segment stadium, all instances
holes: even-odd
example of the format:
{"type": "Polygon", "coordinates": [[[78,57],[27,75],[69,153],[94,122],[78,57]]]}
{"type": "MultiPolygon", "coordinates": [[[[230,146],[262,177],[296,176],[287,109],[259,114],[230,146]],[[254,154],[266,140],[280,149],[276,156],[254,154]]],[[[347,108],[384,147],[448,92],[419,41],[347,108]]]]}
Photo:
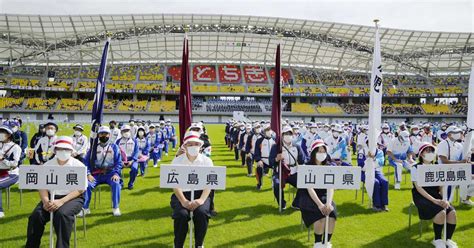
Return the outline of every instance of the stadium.
{"type": "Polygon", "coordinates": [[[83,247],[186,247],[283,247],[361,247],[365,248],[396,247],[472,247],[474,243],[473,194],[474,154],[473,87],[474,36],[472,32],[427,31],[384,27],[384,19],[372,26],[297,18],[266,16],[271,5],[259,15],[205,14],[0,14],[0,247],[83,247]],[[332,165],[325,168],[345,168],[353,174],[344,174],[344,183],[358,181],[357,188],[324,188],[324,196],[319,196],[321,188],[302,188],[289,182],[307,165],[332,165]],[[184,181],[198,183],[196,171],[225,166],[225,189],[192,188],[191,193],[184,187],[161,187],[174,181],[161,172],[174,165],[190,171],[184,181]],[[419,166],[441,168],[436,177],[446,171],[446,180],[432,188],[436,214],[427,218],[414,195],[418,189],[419,166]],[[73,190],[25,187],[32,179],[27,171],[43,171],[47,180],[59,168],[73,170],[72,162],[85,171],[59,180],[68,183],[84,180],[84,188],[73,190]],[[308,220],[308,210],[299,204],[302,196],[310,200],[312,213],[321,213],[321,218],[308,220]],[[377,75],[383,75],[383,91],[375,96],[377,75]],[[459,169],[454,177],[469,183],[448,182],[451,170],[459,169]],[[399,155],[392,150],[396,143],[407,148],[399,155]],[[288,166],[287,178],[282,180],[283,166],[288,166]],[[442,155],[443,144],[447,144],[448,156],[442,155]],[[319,230],[326,219],[322,235],[319,230]]]}
{"type": "MultiPolygon", "coordinates": [[[[112,37],[111,53],[108,61],[105,118],[121,120],[138,119],[157,120],[160,114],[177,121],[182,40],[186,31],[190,40],[193,106],[194,114],[209,123],[221,123],[231,117],[233,111],[244,111],[247,116],[261,119],[269,114],[272,81],[274,77],[274,49],[279,42],[282,46],[282,63],[284,116],[308,121],[312,118],[324,120],[343,119],[361,120],[367,119],[370,71],[373,43],[374,27],[293,19],[251,16],[149,14],[142,15],[41,16],[1,15],[0,89],[5,96],[0,105],[5,118],[20,113],[31,120],[45,120],[50,113],[56,120],[89,121],[102,46],[108,36],[112,37]]],[[[381,42],[385,81],[383,109],[384,118],[394,120],[414,119],[461,120],[467,113],[467,81],[473,54],[473,38],[471,33],[429,32],[381,28],[381,42]]]]}

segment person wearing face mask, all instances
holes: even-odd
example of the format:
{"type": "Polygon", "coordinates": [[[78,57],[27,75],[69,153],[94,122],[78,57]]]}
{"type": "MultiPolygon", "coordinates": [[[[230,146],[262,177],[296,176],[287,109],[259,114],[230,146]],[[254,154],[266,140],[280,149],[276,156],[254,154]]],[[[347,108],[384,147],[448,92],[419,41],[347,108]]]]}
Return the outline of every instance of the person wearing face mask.
{"type": "Polygon", "coordinates": [[[351,165],[344,161],[347,160],[347,144],[346,140],[342,135],[342,129],[339,125],[335,125],[332,130],[332,135],[326,138],[324,141],[327,145],[328,149],[328,153],[333,160],[337,165],[349,166],[351,165]]]}
{"type": "Polygon", "coordinates": [[[171,142],[173,151],[177,150],[176,149],[176,132],[174,127],[171,123],[171,121],[169,118],[166,123],[166,127],[168,131],[169,137],[169,141],[171,142]]]}
{"type": "Polygon", "coordinates": [[[412,193],[413,201],[418,210],[420,220],[432,220],[433,222],[434,239],[431,243],[437,248],[445,248],[447,247],[454,248],[458,246],[452,239],[456,226],[456,212],[453,206],[447,201],[442,199],[442,193],[443,187],[436,186],[424,187],[417,186],[417,165],[429,165],[436,166],[438,165],[431,165],[436,162],[436,148],[430,143],[423,143],[418,152],[419,162],[415,165],[413,167],[411,171],[411,179],[413,183],[412,193]],[[447,223],[446,234],[446,243],[442,238],[442,233],[444,226],[445,218],[447,223]]]}
{"type": "MultiPolygon", "coordinates": [[[[278,152],[276,144],[272,146],[270,153],[270,164],[273,169],[273,188],[274,196],[279,204],[279,198],[280,190],[282,190],[281,208],[286,210],[286,203],[283,190],[287,182],[295,188],[297,187],[297,166],[305,163],[305,158],[304,153],[300,146],[292,144],[294,135],[292,128],[289,126],[284,126],[282,132],[282,143],[281,153],[278,152]],[[280,180],[279,173],[280,163],[282,170],[281,183],[280,180]]],[[[294,200],[292,203],[292,208],[298,209],[298,200],[299,196],[297,193],[294,200]]]]}
{"type": "Polygon", "coordinates": [[[421,134],[421,138],[422,142],[426,142],[434,144],[434,139],[432,131],[431,132],[431,127],[429,123],[425,123],[423,126],[423,132],[421,134]]]}
{"type": "Polygon", "coordinates": [[[275,143],[274,139],[272,137],[272,132],[270,124],[265,124],[262,132],[262,137],[257,140],[255,144],[255,161],[257,166],[256,169],[257,190],[261,189],[263,182],[263,177],[266,172],[271,168],[270,163],[270,158],[269,160],[271,150],[275,143]]]}
{"type": "MultiPolygon", "coordinates": [[[[414,125],[410,127],[411,132],[409,138],[413,151],[418,151],[420,147],[424,142],[422,140],[422,135],[420,135],[420,131],[418,126],[416,125],[414,125]]],[[[416,154],[414,154],[414,159],[416,159],[416,154]]]]}
{"type": "Polygon", "coordinates": [[[136,137],[138,127],[135,121],[135,119],[134,121],[133,119],[129,121],[130,130],[131,134],[131,137],[136,137]]]}
{"type": "Polygon", "coordinates": [[[78,124],[74,126],[74,133],[72,138],[73,140],[73,145],[74,151],[72,156],[82,162],[84,162],[84,158],[89,147],[89,141],[87,137],[82,133],[84,129],[82,125],[78,124]]]}
{"type": "Polygon", "coordinates": [[[442,123],[441,126],[440,130],[437,131],[437,135],[436,133],[438,143],[439,143],[446,139],[447,138],[447,134],[446,132],[448,125],[446,123],[442,123]]]}
{"type": "Polygon", "coordinates": [[[20,146],[14,143],[12,140],[13,131],[7,126],[3,125],[0,128],[0,218],[4,218],[4,211],[2,205],[2,189],[5,189],[16,183],[19,180],[18,169],[17,169],[20,164],[21,150],[20,146]]]}
{"type": "Polygon", "coordinates": [[[408,131],[401,131],[398,136],[398,137],[393,139],[388,145],[387,149],[387,153],[389,160],[389,164],[395,168],[395,189],[401,189],[400,183],[402,174],[402,167],[409,171],[412,163],[413,163],[413,149],[409,139],[409,135],[408,131]]]}
{"type": "MultiPolygon", "coordinates": [[[[208,189],[196,191],[194,193],[194,198],[191,202],[191,193],[189,189],[173,188],[174,193],[171,197],[171,201],[170,205],[173,210],[172,217],[174,221],[174,247],[183,247],[189,228],[188,223],[190,219],[190,212],[193,211],[193,216],[192,220],[194,224],[194,229],[195,247],[203,247],[204,241],[208,226],[208,223],[211,216],[210,209],[211,201],[209,197],[211,191],[208,189]]],[[[182,146],[185,151],[185,153],[174,158],[171,164],[173,165],[194,166],[198,169],[201,166],[213,166],[213,163],[211,159],[200,153],[201,147],[203,144],[199,133],[192,131],[187,131],[184,137],[182,146]]]]}
{"type": "Polygon", "coordinates": [[[117,126],[117,122],[115,120],[111,120],[109,123],[109,127],[111,131],[110,140],[113,143],[115,143],[117,139],[119,139],[121,136],[121,132],[119,128],[117,126]]]}
{"type": "Polygon", "coordinates": [[[130,125],[124,125],[121,129],[121,133],[122,137],[117,140],[116,143],[119,147],[126,155],[126,162],[123,162],[123,168],[130,168],[130,179],[128,185],[128,189],[131,190],[133,189],[135,180],[138,174],[138,159],[139,149],[137,140],[132,136],[131,129],[130,125]]]}
{"type": "Polygon", "coordinates": [[[139,127],[137,131],[137,135],[136,139],[138,144],[139,151],[138,156],[138,164],[141,176],[144,176],[148,161],[148,156],[150,147],[150,143],[148,141],[146,136],[145,135],[145,130],[143,126],[139,127]]]}
{"type": "Polygon", "coordinates": [[[160,127],[161,131],[163,134],[164,141],[163,146],[164,144],[163,150],[166,156],[168,156],[169,147],[170,135],[169,131],[166,126],[164,121],[160,121],[160,127]]]}
{"type": "MultiPolygon", "coordinates": [[[[30,141],[30,148],[34,148],[40,139],[45,136],[45,129],[43,124],[40,124],[38,127],[38,132],[34,134],[30,141]]],[[[34,149],[30,149],[29,155],[30,165],[36,165],[40,163],[35,159],[36,156],[35,151],[34,149]]]]}
{"type": "MultiPolygon", "coordinates": [[[[41,200],[33,211],[28,220],[27,236],[26,247],[40,247],[41,239],[47,222],[50,221],[50,212],[54,212],[54,216],[52,223],[56,232],[56,247],[69,247],[69,242],[73,228],[74,220],[74,216],[80,212],[84,203],[83,190],[55,190],[55,199],[50,199],[51,193],[46,190],[39,190],[41,200]]],[[[53,150],[56,156],[44,164],[46,166],[81,167],[85,166],[82,162],[72,157],[73,150],[73,142],[71,137],[61,136],[56,139],[54,145],[53,150]]]]}
{"type": "MultiPolygon", "coordinates": [[[[307,227],[314,226],[314,231],[315,241],[313,247],[317,248],[324,247],[333,247],[330,242],[335,228],[335,224],[337,217],[336,205],[333,201],[334,189],[315,189],[309,188],[307,189],[298,189],[299,199],[299,205],[303,222],[304,222],[307,227]],[[325,222],[326,216],[329,216],[328,237],[327,246],[324,246],[323,241],[325,226],[325,222]]],[[[310,159],[307,166],[332,166],[336,164],[331,163],[331,159],[327,152],[328,150],[323,140],[317,139],[311,145],[310,159]]]]}
{"type": "Polygon", "coordinates": [[[20,158],[20,164],[23,164],[23,161],[26,157],[28,145],[28,140],[26,132],[20,130],[21,124],[18,120],[12,120],[14,121],[10,121],[10,127],[13,133],[12,136],[12,141],[15,143],[20,146],[22,152],[20,158]]]}
{"type": "Polygon", "coordinates": [[[90,208],[89,208],[93,190],[100,184],[107,184],[111,187],[112,201],[112,212],[114,216],[120,216],[121,214],[119,207],[122,184],[121,185],[122,166],[123,166],[120,149],[117,144],[111,142],[111,131],[109,127],[105,126],[101,126],[97,134],[99,141],[95,158],[89,150],[84,160],[87,168],[88,187],[85,194],[85,199],[83,207],[85,209],[78,215],[80,216],[91,213],[90,208]]]}
{"type": "Polygon", "coordinates": [[[245,132],[245,127],[244,123],[238,123],[235,129],[234,129],[232,137],[233,141],[235,160],[239,160],[240,150],[238,149],[239,141],[240,143],[239,137],[240,139],[241,134],[245,132]]]}
{"type": "Polygon", "coordinates": [[[245,151],[247,155],[246,164],[247,162],[247,176],[252,178],[253,174],[253,166],[255,158],[255,147],[257,140],[261,138],[262,137],[261,132],[262,132],[260,123],[255,123],[253,127],[253,129],[246,142],[245,151]]]}
{"type": "Polygon", "coordinates": [[[376,149],[375,155],[372,155],[369,150],[368,136],[365,141],[365,144],[358,152],[357,162],[358,166],[362,167],[361,178],[362,181],[365,182],[365,164],[366,158],[370,158],[375,161],[374,176],[374,188],[372,197],[372,201],[373,211],[378,212],[384,211],[386,212],[390,210],[387,208],[388,202],[388,191],[389,185],[388,181],[384,176],[381,169],[385,163],[385,156],[382,150],[376,149]]]}
{"type": "MultiPolygon", "coordinates": [[[[468,159],[463,157],[463,146],[461,142],[462,140],[462,130],[457,127],[453,125],[446,129],[447,138],[439,143],[437,147],[438,151],[438,164],[450,164],[465,163],[469,162],[468,159]]],[[[454,197],[454,191],[450,185],[448,188],[448,198],[451,203],[454,197]]]]}
{"type": "Polygon", "coordinates": [[[246,147],[246,143],[248,139],[248,138],[251,134],[252,127],[251,124],[247,124],[244,128],[245,128],[243,132],[240,133],[239,139],[238,148],[240,152],[241,161],[241,165],[243,168],[246,164],[247,156],[246,147]]]}
{"type": "Polygon", "coordinates": [[[317,124],[313,122],[314,123],[311,123],[309,127],[309,131],[306,134],[302,142],[301,147],[302,148],[306,158],[309,159],[310,157],[311,144],[312,144],[314,140],[320,139],[319,135],[317,134],[318,128],[317,124]]]}
{"type": "Polygon", "coordinates": [[[150,145],[150,149],[149,152],[150,156],[153,161],[153,167],[155,168],[159,165],[157,165],[161,158],[161,152],[160,145],[163,141],[161,137],[163,136],[161,134],[158,138],[158,132],[156,132],[155,125],[150,123],[149,128],[149,132],[147,136],[147,140],[150,145]]]}
{"type": "Polygon", "coordinates": [[[324,140],[331,135],[331,130],[330,126],[326,123],[325,123],[322,128],[323,129],[319,130],[318,135],[320,138],[324,140]]]}
{"type": "Polygon", "coordinates": [[[393,138],[393,134],[390,130],[390,126],[386,123],[384,123],[382,127],[382,131],[379,136],[378,139],[377,144],[379,149],[383,151],[384,155],[386,155],[387,148],[388,144],[393,138]]]}
{"type": "Polygon", "coordinates": [[[45,133],[46,135],[39,140],[34,149],[35,153],[35,158],[37,162],[41,165],[45,163],[53,157],[54,157],[53,148],[52,150],[53,145],[57,138],[56,133],[58,130],[58,125],[52,122],[50,122],[45,124],[45,133]]]}

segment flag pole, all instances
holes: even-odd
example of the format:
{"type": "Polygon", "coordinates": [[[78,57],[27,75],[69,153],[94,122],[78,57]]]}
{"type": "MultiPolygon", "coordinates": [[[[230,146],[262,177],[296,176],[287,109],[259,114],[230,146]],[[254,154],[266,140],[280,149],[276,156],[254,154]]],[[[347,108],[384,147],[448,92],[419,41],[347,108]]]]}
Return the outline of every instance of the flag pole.
{"type": "MultiPolygon", "coordinates": [[[[282,115],[281,106],[282,102],[281,85],[281,41],[282,37],[280,34],[278,42],[278,47],[277,51],[278,61],[275,62],[280,64],[275,64],[275,68],[276,70],[278,65],[278,72],[275,70],[275,73],[278,73],[278,78],[279,82],[278,81],[279,91],[279,102],[280,106],[279,111],[279,115],[278,115],[280,119],[279,121],[280,129],[280,135],[281,135],[282,125],[281,121],[282,115]]],[[[280,159],[279,164],[279,211],[281,214],[283,210],[282,205],[282,189],[283,191],[282,184],[282,162],[280,159]]],[[[281,136],[280,138],[280,147],[278,147],[279,151],[277,152],[281,153],[282,152],[281,145],[282,145],[281,140],[281,136]]],[[[277,75],[277,74],[275,74],[274,84],[275,83],[277,75]]]]}

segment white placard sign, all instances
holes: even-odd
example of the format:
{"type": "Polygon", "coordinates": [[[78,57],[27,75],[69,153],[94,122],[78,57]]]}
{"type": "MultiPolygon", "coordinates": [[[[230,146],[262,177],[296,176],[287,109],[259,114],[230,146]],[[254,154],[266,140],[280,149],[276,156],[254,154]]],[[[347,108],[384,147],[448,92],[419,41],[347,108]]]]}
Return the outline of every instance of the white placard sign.
{"type": "Polygon", "coordinates": [[[177,188],[194,190],[211,189],[224,190],[226,182],[226,167],[218,166],[199,166],[177,165],[162,165],[160,168],[160,188],[177,188]]]}
{"type": "Polygon", "coordinates": [[[56,190],[86,190],[88,185],[87,182],[87,170],[85,166],[48,166],[35,165],[31,166],[21,166],[19,172],[19,188],[24,189],[41,189],[53,191],[56,190]]]}
{"type": "Polygon", "coordinates": [[[466,185],[471,184],[472,174],[470,164],[445,164],[441,165],[417,165],[416,172],[417,184],[424,187],[427,186],[466,185]]]}
{"type": "Polygon", "coordinates": [[[306,188],[329,189],[359,189],[361,180],[361,168],[357,166],[320,166],[306,165],[298,166],[297,188],[306,188]]]}

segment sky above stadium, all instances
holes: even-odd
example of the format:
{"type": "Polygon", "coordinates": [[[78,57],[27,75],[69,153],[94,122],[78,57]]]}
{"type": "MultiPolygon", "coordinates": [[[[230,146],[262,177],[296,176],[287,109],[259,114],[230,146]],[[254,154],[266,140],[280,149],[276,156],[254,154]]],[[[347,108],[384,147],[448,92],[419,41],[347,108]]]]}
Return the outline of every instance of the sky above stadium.
{"type": "Polygon", "coordinates": [[[474,32],[474,5],[473,0],[334,0],[203,0],[97,0],[0,0],[0,13],[18,14],[51,15],[117,14],[147,14],[151,13],[184,14],[219,14],[265,16],[303,19],[334,22],[364,25],[373,25],[372,19],[379,18],[383,27],[429,31],[474,32]]]}

